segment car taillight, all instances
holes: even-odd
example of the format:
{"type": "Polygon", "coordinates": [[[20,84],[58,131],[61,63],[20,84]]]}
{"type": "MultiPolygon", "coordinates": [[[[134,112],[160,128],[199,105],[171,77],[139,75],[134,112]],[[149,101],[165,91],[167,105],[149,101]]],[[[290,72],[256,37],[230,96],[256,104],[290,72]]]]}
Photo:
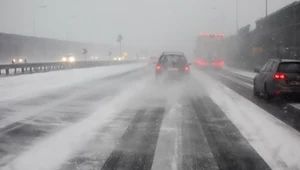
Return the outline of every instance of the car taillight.
{"type": "Polygon", "coordinates": [[[158,64],[156,67],[156,71],[159,71],[161,68],[158,64]]]}
{"type": "Polygon", "coordinates": [[[218,61],[220,62],[215,62],[214,65],[221,66],[225,65],[224,64],[224,62],[222,61],[218,61]]]}
{"type": "Polygon", "coordinates": [[[274,73],[274,77],[273,75],[274,79],[282,79],[280,80],[286,79],[286,75],[281,73],[276,73],[275,75],[274,73]]]}
{"type": "Polygon", "coordinates": [[[189,67],[187,66],[185,66],[185,71],[189,71],[189,67]]]}

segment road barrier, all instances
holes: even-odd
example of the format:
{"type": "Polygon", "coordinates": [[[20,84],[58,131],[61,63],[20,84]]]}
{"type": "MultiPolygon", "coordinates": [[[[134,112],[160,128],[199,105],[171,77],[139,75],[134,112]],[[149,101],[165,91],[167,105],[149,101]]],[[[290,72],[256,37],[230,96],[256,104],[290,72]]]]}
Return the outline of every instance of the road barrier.
{"type": "Polygon", "coordinates": [[[123,64],[136,63],[141,61],[131,60],[124,60],[122,61],[84,61],[64,62],[50,62],[34,63],[30,63],[10,64],[1,64],[0,67],[0,75],[8,76],[10,75],[25,74],[41,72],[46,72],[50,71],[61,70],[79,68],[100,67],[98,66],[116,65],[123,64]]]}

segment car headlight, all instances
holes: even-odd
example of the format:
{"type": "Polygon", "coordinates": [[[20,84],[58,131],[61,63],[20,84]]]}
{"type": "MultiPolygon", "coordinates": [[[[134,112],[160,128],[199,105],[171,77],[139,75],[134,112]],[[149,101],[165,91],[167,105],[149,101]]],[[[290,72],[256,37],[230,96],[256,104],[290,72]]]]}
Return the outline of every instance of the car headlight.
{"type": "Polygon", "coordinates": [[[23,62],[23,59],[19,59],[19,62],[23,62]]]}
{"type": "Polygon", "coordinates": [[[75,61],[75,57],[70,57],[69,60],[70,62],[74,62],[75,61]]]}
{"type": "Polygon", "coordinates": [[[13,62],[16,62],[16,59],[13,59],[13,62]]]}
{"type": "Polygon", "coordinates": [[[68,58],[64,57],[62,59],[63,62],[67,61],[67,59],[68,58]]]}
{"type": "Polygon", "coordinates": [[[117,58],[113,58],[113,60],[117,60],[117,58]]]}

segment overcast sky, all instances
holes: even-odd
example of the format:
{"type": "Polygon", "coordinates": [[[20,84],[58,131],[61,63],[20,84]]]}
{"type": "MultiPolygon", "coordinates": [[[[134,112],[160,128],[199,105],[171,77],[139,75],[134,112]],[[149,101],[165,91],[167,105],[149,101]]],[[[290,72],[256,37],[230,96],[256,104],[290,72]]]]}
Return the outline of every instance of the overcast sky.
{"type": "MultiPolygon", "coordinates": [[[[60,39],[64,39],[68,36],[70,40],[109,44],[116,44],[116,38],[119,33],[123,34],[125,44],[129,46],[133,46],[165,49],[163,48],[175,49],[179,47],[184,49],[190,47],[199,33],[217,33],[232,34],[236,31],[235,18],[236,0],[0,0],[0,31],[3,32],[27,35],[33,35],[33,24],[34,12],[36,15],[36,36],[60,39]],[[42,6],[46,6],[46,8],[39,8],[42,6]]],[[[239,26],[244,26],[251,23],[253,29],[255,20],[265,15],[265,0],[239,0],[239,26]]],[[[272,12],[296,0],[269,0],[269,4],[268,11],[272,12]]]]}

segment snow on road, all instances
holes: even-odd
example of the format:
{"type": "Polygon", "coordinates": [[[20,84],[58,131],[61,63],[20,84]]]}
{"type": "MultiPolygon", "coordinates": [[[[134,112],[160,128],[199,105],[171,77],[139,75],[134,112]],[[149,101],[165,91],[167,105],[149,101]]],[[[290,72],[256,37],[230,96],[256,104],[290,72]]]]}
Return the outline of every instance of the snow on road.
{"type": "Polygon", "coordinates": [[[228,71],[236,74],[239,75],[253,79],[253,78],[258,74],[250,71],[249,71],[237,69],[228,67],[224,67],[224,69],[228,71]]]}
{"type": "Polygon", "coordinates": [[[0,103],[4,103],[11,100],[24,99],[35,96],[39,96],[43,94],[54,90],[57,88],[67,87],[71,85],[78,84],[96,79],[103,78],[118,74],[139,68],[145,67],[147,65],[143,63],[138,63],[136,64],[129,64],[110,66],[105,66],[93,68],[78,69],[59,71],[50,72],[37,74],[31,74],[19,76],[7,77],[1,79],[0,84],[0,92],[1,96],[0,103]]]}
{"type": "Polygon", "coordinates": [[[109,100],[99,104],[99,108],[95,112],[85,119],[66,128],[54,134],[36,142],[26,151],[22,153],[14,160],[4,167],[3,166],[3,170],[21,170],[25,169],[36,170],[52,170],[58,168],[76,153],[81,151],[85,146],[95,135],[95,131],[106,125],[110,121],[123,109],[132,102],[130,99],[139,94],[143,92],[149,83],[149,77],[148,77],[132,83],[125,87],[122,92],[118,95],[109,100]]]}
{"type": "Polygon", "coordinates": [[[259,153],[272,169],[287,169],[300,168],[300,133],[276,118],[250,101],[218,82],[202,72],[198,71],[193,71],[192,74],[197,80],[203,84],[210,97],[222,110],[235,125],[249,142],[254,149],[259,153]]]}

